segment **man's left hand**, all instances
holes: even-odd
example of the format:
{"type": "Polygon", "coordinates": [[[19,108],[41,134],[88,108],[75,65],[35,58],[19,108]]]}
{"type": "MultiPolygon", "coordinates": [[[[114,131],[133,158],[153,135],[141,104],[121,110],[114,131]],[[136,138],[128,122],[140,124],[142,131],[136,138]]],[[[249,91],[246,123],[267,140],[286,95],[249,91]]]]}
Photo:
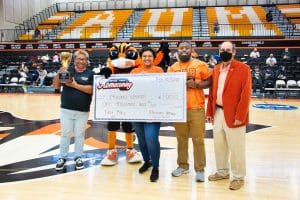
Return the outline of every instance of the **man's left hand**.
{"type": "Polygon", "coordinates": [[[195,81],[193,80],[195,79],[188,79],[186,83],[188,88],[196,88],[197,85],[195,81]]]}
{"type": "Polygon", "coordinates": [[[242,122],[238,120],[235,120],[233,124],[234,126],[238,126],[242,124],[242,122]]]}

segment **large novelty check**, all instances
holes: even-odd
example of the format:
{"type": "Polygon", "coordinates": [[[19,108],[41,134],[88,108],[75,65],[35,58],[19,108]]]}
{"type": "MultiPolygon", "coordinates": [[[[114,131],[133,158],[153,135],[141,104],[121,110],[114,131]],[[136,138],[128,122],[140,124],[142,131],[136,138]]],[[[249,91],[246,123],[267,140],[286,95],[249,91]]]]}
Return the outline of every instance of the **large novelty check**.
{"type": "Polygon", "coordinates": [[[93,119],[96,121],[140,121],[163,122],[186,122],[186,75],[184,72],[180,73],[167,73],[137,74],[113,75],[108,79],[106,79],[102,76],[94,76],[94,115],[93,119]]]}

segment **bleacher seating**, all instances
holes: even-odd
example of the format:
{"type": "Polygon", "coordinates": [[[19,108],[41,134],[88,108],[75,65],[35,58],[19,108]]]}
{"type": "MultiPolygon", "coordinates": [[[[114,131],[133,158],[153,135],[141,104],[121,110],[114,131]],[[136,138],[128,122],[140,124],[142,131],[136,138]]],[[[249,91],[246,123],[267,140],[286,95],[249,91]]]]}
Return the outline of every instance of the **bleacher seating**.
{"type": "Polygon", "coordinates": [[[286,86],[288,88],[297,88],[297,82],[294,80],[288,80],[286,86]]]}
{"type": "Polygon", "coordinates": [[[166,37],[171,38],[192,38],[192,26],[191,26],[193,19],[193,8],[168,8],[166,9],[147,9],[144,13],[134,31],[132,38],[145,38],[149,37],[156,38],[162,38],[166,37]]]}
{"type": "Polygon", "coordinates": [[[276,80],[275,87],[278,88],[282,88],[286,87],[286,84],[284,80],[276,80]]]}
{"type": "MultiPolygon", "coordinates": [[[[129,34],[129,38],[135,39],[154,38],[184,38],[189,39],[193,38],[192,26],[193,22],[193,8],[170,8],[160,9],[155,8],[151,9],[142,10],[143,14],[134,21],[130,21],[130,16],[134,14],[138,10],[110,10],[84,11],[69,25],[65,27],[61,26],[63,30],[52,34],[58,34],[55,39],[61,40],[78,39],[107,39],[111,40],[116,38],[118,33],[124,31],[129,34]],[[132,28],[130,33],[127,32],[128,29],[124,27],[125,23],[132,28]]],[[[204,28],[208,29],[209,35],[211,37],[284,37],[284,32],[281,26],[275,21],[267,22],[266,17],[266,12],[262,6],[231,6],[227,7],[206,7],[207,27],[201,27],[201,31],[204,28]],[[217,21],[219,25],[219,32],[214,32],[213,25],[217,21]]],[[[32,29],[38,28],[41,32],[40,38],[34,38],[34,30],[29,30],[18,38],[18,40],[31,40],[42,39],[55,28],[64,20],[76,13],[73,12],[58,12],[32,29]]],[[[288,20],[300,30],[300,4],[293,4],[291,5],[279,5],[274,9],[279,9],[288,20]]]]}
{"type": "Polygon", "coordinates": [[[74,15],[74,12],[58,12],[56,13],[52,16],[47,19],[40,24],[41,25],[58,25],[65,21],[65,20],[69,18],[73,15],[74,15]]]}
{"type": "Polygon", "coordinates": [[[57,39],[100,39],[98,38],[104,39],[111,39],[115,38],[117,34],[129,17],[132,14],[133,10],[111,10],[109,11],[86,11],[70,25],[63,30],[57,37],[57,39]]]}
{"type": "MultiPolygon", "coordinates": [[[[177,41],[169,46],[174,51],[176,42],[181,39],[187,39],[192,41],[193,46],[204,51],[210,50],[202,53],[210,53],[217,48],[215,44],[230,36],[243,44],[237,44],[238,48],[244,48],[247,44],[248,40],[239,40],[246,38],[252,39],[256,39],[254,43],[249,43],[248,49],[258,41],[257,47],[263,49],[266,47],[266,52],[270,51],[278,44],[271,45],[264,43],[266,37],[275,43],[275,39],[282,38],[287,36],[285,29],[293,28],[291,24],[285,26],[281,25],[288,22],[296,25],[295,28],[300,30],[300,4],[292,4],[290,5],[266,5],[269,7],[257,6],[231,6],[202,7],[163,8],[150,8],[140,7],[124,10],[104,10],[103,6],[78,9],[75,6],[73,12],[58,12],[34,27],[27,26],[24,21],[24,26],[20,26],[22,31],[27,30],[26,34],[20,36],[17,40],[25,40],[26,44],[36,43],[36,40],[42,39],[41,43],[68,43],[72,40],[76,43],[83,43],[87,40],[96,40],[85,42],[92,44],[104,39],[103,45],[88,47],[91,52],[98,51],[103,51],[111,45],[105,45],[129,39],[133,44],[135,39],[137,45],[141,41],[141,45],[144,45],[144,39],[151,41],[156,44],[149,44],[156,47],[160,39],[172,40],[177,41]],[[266,10],[272,10],[273,14],[273,22],[267,22],[266,17],[266,10]],[[41,33],[39,38],[34,38],[34,29],[39,29],[41,33]],[[215,33],[213,25],[217,21],[219,25],[219,31],[215,33]],[[43,38],[51,31],[51,38],[43,38]],[[206,39],[200,38],[205,31],[206,39]],[[202,44],[202,39],[206,41],[202,44]]],[[[277,80],[276,75],[270,80],[266,79],[265,82],[270,83],[263,86],[269,90],[274,90],[287,91],[300,88],[300,65],[296,64],[295,60],[283,61],[277,53],[278,63],[273,69],[275,71],[282,65],[286,66],[286,80],[277,80]]],[[[9,57],[1,56],[0,63],[6,68],[0,70],[0,76],[1,84],[11,84],[9,83],[20,84],[20,79],[14,81],[11,76],[12,68],[20,66],[21,62],[20,56],[15,56],[9,57]]],[[[253,67],[258,64],[263,71],[267,68],[265,55],[261,55],[260,59],[250,60],[247,55],[237,55],[236,58],[248,63],[253,67]]],[[[50,59],[47,63],[34,62],[41,64],[50,74],[55,73],[59,67],[59,63],[54,64],[50,59]]],[[[98,57],[94,59],[90,57],[90,67],[96,67],[101,63],[105,63],[107,58],[101,59],[98,57]]],[[[285,44],[287,47],[293,46],[294,49],[298,48],[297,44],[291,46],[290,40],[287,46],[284,41],[280,41],[278,46],[282,49],[285,44]]],[[[76,50],[70,48],[65,45],[58,45],[57,51],[62,51],[64,47],[68,50],[76,50]]],[[[43,49],[43,53],[47,51],[54,51],[53,47],[48,49],[43,49]]],[[[35,71],[34,67],[29,67],[29,73],[35,71]]],[[[52,76],[49,76],[49,83],[47,86],[51,85],[51,80],[52,76]]],[[[298,49],[292,52],[294,56],[298,49]]],[[[40,57],[40,51],[36,51],[38,55],[40,57]]],[[[28,62],[28,59],[21,61],[28,62]]],[[[29,52],[30,48],[25,50],[29,52]]],[[[260,92],[264,92],[262,88],[260,92]]]]}
{"type": "Polygon", "coordinates": [[[276,6],[280,11],[288,20],[290,23],[295,25],[295,29],[299,29],[300,31],[300,4],[288,4],[286,5],[278,5],[276,6]]]}
{"type": "Polygon", "coordinates": [[[73,12],[58,12],[53,15],[39,24],[39,25],[35,27],[31,30],[27,31],[26,33],[21,35],[18,39],[19,40],[39,40],[45,37],[45,35],[62,23],[74,14],[73,12]],[[35,36],[35,29],[36,29],[40,30],[40,34],[37,39],[35,36]]]}
{"type": "Polygon", "coordinates": [[[276,25],[275,23],[271,22],[267,22],[265,18],[265,13],[264,9],[260,6],[236,6],[234,7],[210,7],[206,8],[208,19],[208,24],[210,24],[209,29],[210,36],[214,37],[215,36],[244,36],[248,37],[259,36],[282,36],[282,33],[276,25]],[[215,33],[213,29],[213,24],[217,21],[220,27],[219,32],[215,33]]]}

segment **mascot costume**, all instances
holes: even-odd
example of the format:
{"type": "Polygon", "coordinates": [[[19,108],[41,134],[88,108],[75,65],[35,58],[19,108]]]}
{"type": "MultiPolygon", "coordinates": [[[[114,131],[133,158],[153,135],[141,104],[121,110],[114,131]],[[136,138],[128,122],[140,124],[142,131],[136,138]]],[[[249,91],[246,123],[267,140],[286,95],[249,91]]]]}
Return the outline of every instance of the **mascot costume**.
{"type": "MultiPolygon", "coordinates": [[[[124,132],[125,132],[126,148],[126,159],[128,163],[132,163],[141,162],[142,158],[140,154],[134,149],[134,145],[133,140],[134,142],[133,126],[131,122],[108,122],[107,126],[108,132],[108,150],[105,157],[101,162],[101,165],[112,166],[118,163],[118,153],[116,147],[116,136],[117,130],[119,130],[121,125],[124,132]]],[[[108,67],[101,69],[100,74],[105,76],[105,78],[109,78],[111,74],[129,74],[132,70],[140,65],[141,61],[139,57],[139,54],[136,48],[127,43],[123,43],[119,45],[113,45],[109,50],[108,67]]],[[[160,63],[163,58],[163,51],[159,50],[157,58],[154,63],[160,63]]]]}
{"type": "Polygon", "coordinates": [[[160,66],[164,71],[165,72],[167,72],[167,70],[170,65],[170,54],[169,56],[170,52],[169,45],[167,42],[162,41],[160,44],[160,49],[159,47],[158,52],[162,54],[161,57],[160,61],[159,62],[158,61],[156,66],[160,66]]]}

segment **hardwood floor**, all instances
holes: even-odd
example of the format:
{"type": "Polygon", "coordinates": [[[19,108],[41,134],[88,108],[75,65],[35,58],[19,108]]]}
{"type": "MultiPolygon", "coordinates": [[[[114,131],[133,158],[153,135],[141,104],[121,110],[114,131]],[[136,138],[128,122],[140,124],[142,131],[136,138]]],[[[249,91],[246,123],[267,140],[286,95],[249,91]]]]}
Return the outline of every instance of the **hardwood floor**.
{"type": "MultiPolygon", "coordinates": [[[[118,165],[111,167],[103,167],[98,164],[103,155],[97,154],[98,151],[106,152],[105,145],[98,143],[94,146],[88,146],[89,142],[85,153],[90,152],[91,156],[86,158],[86,163],[91,163],[84,170],[78,171],[71,170],[67,173],[56,173],[54,168],[57,157],[57,148],[49,148],[58,144],[59,139],[58,130],[56,126],[57,121],[50,121],[59,119],[59,112],[60,96],[52,94],[46,95],[24,94],[0,94],[0,111],[12,113],[19,118],[31,120],[26,122],[30,126],[35,121],[50,120],[49,125],[43,125],[38,129],[34,131],[30,129],[23,131],[27,134],[3,141],[14,127],[20,123],[19,119],[13,119],[8,126],[5,121],[0,121],[0,170],[1,178],[13,174],[21,180],[26,174],[26,170],[31,170],[28,163],[35,162],[35,172],[29,175],[35,175],[47,168],[49,174],[41,178],[29,179],[22,181],[16,181],[6,182],[2,180],[0,184],[0,200],[71,200],[83,199],[87,200],[110,199],[126,199],[161,200],[170,199],[174,200],[191,199],[217,200],[226,199],[231,200],[235,199],[244,200],[283,200],[300,200],[300,127],[299,123],[300,115],[300,100],[287,100],[253,99],[251,104],[264,103],[286,104],[299,107],[295,110],[270,110],[251,107],[250,120],[251,124],[264,125],[268,127],[248,132],[246,137],[247,173],[244,187],[237,191],[228,190],[229,180],[214,182],[195,183],[195,172],[190,169],[190,173],[176,178],[171,176],[171,172],[176,166],[176,137],[165,135],[160,137],[162,149],[160,163],[160,176],[158,182],[154,183],[149,182],[150,170],[142,175],[137,172],[141,164],[127,164],[124,155],[120,157],[118,165]],[[50,163],[42,164],[43,160],[39,160],[39,155],[47,158],[50,163]],[[38,149],[43,151],[36,156],[34,150],[38,149]],[[45,126],[52,128],[50,132],[45,131],[45,126]],[[23,163],[24,159],[30,162],[23,163]],[[18,163],[13,166],[11,162],[18,163]],[[24,154],[23,159],[19,157],[24,154]]],[[[206,173],[206,181],[208,175],[215,172],[215,164],[212,139],[205,139],[206,147],[207,162],[206,173]]],[[[118,134],[118,139],[124,142],[124,134],[118,134]]],[[[190,156],[192,152],[192,145],[190,145],[190,156]]]]}

